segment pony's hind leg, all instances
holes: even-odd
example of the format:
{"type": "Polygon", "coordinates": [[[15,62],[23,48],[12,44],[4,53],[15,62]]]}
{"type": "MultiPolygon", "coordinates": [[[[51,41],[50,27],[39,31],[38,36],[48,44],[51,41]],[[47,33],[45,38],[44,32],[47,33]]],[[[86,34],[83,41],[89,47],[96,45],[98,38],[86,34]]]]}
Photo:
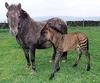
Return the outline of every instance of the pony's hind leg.
{"type": "Polygon", "coordinates": [[[72,66],[75,67],[78,65],[78,64],[80,60],[82,53],[80,49],[81,48],[77,48],[76,51],[77,53],[77,57],[74,65],[72,66]]]}
{"type": "Polygon", "coordinates": [[[33,71],[37,70],[36,69],[35,64],[35,48],[31,49],[30,50],[30,54],[32,66],[33,71]]]}

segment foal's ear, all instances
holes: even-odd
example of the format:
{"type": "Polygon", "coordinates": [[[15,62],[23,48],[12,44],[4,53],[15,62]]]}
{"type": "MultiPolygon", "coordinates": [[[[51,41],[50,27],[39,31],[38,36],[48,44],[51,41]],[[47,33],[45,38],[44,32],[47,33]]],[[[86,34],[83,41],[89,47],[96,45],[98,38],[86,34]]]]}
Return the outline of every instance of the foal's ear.
{"type": "Polygon", "coordinates": [[[48,22],[44,27],[47,28],[49,28],[48,22]]]}
{"type": "Polygon", "coordinates": [[[47,25],[46,23],[43,27],[43,30],[47,29],[47,25]]]}
{"type": "Polygon", "coordinates": [[[9,6],[9,5],[6,1],[5,3],[5,6],[8,10],[9,6]]]}
{"type": "Polygon", "coordinates": [[[21,3],[19,3],[18,6],[19,9],[21,9],[21,3]]]}

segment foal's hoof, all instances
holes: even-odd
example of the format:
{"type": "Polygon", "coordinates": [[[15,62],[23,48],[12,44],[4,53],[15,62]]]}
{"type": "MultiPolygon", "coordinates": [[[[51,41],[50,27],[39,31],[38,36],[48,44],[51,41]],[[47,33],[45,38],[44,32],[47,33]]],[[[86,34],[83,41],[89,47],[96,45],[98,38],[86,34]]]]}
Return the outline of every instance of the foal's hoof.
{"type": "Polygon", "coordinates": [[[54,74],[51,74],[49,78],[49,80],[52,80],[54,78],[54,74]]]}
{"type": "Polygon", "coordinates": [[[52,63],[52,60],[49,60],[50,63],[52,63]]]}
{"type": "Polygon", "coordinates": [[[91,70],[90,69],[90,66],[87,66],[87,71],[91,70]]]}
{"type": "Polygon", "coordinates": [[[76,62],[73,66],[74,67],[78,66],[77,65],[76,62]]]}

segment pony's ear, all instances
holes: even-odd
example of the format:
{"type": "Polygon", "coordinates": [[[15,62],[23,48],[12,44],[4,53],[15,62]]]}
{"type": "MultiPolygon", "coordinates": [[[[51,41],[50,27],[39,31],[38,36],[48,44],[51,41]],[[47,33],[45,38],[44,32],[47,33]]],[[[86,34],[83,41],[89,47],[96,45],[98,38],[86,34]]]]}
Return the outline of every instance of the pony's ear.
{"type": "Polygon", "coordinates": [[[18,7],[21,11],[21,3],[20,4],[19,2],[18,7]]]}
{"type": "Polygon", "coordinates": [[[9,6],[9,5],[6,1],[5,3],[5,6],[8,10],[9,6]]]}

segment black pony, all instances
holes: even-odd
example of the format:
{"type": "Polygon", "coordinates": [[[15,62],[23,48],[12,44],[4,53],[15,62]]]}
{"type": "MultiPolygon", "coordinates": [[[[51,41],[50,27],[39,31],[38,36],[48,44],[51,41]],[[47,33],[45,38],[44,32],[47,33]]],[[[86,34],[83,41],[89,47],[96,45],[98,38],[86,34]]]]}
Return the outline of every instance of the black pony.
{"type": "MultiPolygon", "coordinates": [[[[24,11],[21,7],[21,6],[20,2],[18,5],[15,5],[15,4],[9,5],[6,1],[5,6],[6,7],[8,11],[6,15],[7,17],[8,22],[10,30],[11,33],[15,36],[18,43],[22,48],[25,54],[26,60],[27,60],[27,64],[28,66],[32,65],[32,69],[35,70],[35,52],[36,48],[38,49],[42,49],[47,48],[52,46],[50,42],[44,42],[44,43],[40,45],[38,42],[40,37],[40,33],[46,23],[41,22],[37,22],[32,19],[27,13],[28,12],[24,11]],[[29,54],[30,56],[32,58],[29,58],[29,54]]],[[[61,32],[61,33],[65,33],[65,31],[67,28],[66,24],[60,19],[58,18],[52,18],[51,20],[50,18],[50,22],[51,24],[49,25],[53,25],[56,29],[57,26],[57,30],[61,32]],[[64,26],[63,28],[61,27],[64,26]]],[[[67,53],[64,53],[64,57],[66,54],[67,53]]]]}

